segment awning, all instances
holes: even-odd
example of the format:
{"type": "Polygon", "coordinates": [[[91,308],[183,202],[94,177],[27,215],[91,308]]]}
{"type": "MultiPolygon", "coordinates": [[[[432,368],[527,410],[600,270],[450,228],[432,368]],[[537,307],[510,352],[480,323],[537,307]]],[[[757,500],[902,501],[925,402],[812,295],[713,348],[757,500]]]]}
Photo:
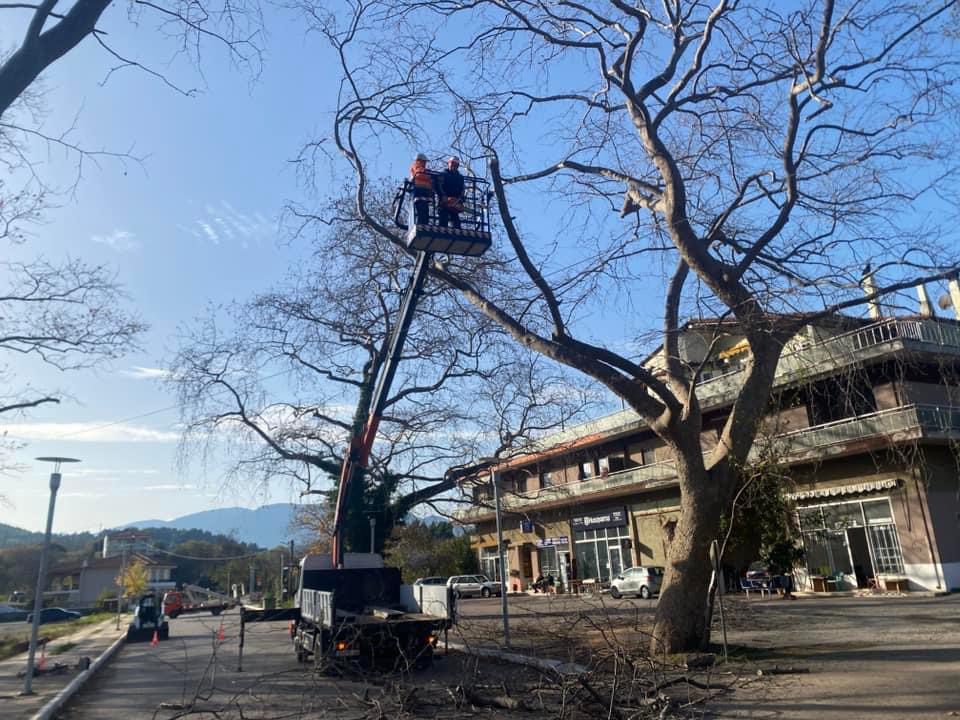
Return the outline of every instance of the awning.
{"type": "Polygon", "coordinates": [[[900,479],[886,479],[884,480],[874,481],[856,484],[816,489],[787,494],[786,497],[791,500],[803,500],[861,494],[895,489],[901,487],[904,482],[900,479]]]}

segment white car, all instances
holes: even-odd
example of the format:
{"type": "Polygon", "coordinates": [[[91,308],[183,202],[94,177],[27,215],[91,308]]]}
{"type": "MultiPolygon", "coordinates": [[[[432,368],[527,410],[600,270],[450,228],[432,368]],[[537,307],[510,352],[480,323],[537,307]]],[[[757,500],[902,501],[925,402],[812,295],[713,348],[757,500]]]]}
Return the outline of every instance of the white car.
{"type": "Polygon", "coordinates": [[[448,578],[444,576],[431,576],[429,577],[418,578],[414,581],[413,585],[417,586],[422,585],[446,585],[448,578]]]}
{"type": "Polygon", "coordinates": [[[451,576],[447,582],[447,585],[452,588],[454,597],[467,597],[478,596],[486,598],[492,595],[500,595],[501,587],[499,583],[491,580],[484,575],[463,575],[461,576],[451,576]]]}
{"type": "Polygon", "coordinates": [[[645,599],[659,593],[664,571],[664,568],[655,566],[639,566],[625,570],[611,581],[610,593],[612,597],[616,599],[628,594],[635,594],[645,599]]]}

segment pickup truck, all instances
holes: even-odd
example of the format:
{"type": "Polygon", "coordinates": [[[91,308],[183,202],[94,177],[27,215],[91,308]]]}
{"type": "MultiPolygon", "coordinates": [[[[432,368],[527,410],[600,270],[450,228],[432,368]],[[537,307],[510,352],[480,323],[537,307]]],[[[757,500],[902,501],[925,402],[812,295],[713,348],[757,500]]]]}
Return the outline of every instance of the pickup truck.
{"type": "Polygon", "coordinates": [[[430,662],[441,634],[450,627],[454,619],[454,603],[451,590],[446,586],[402,585],[399,569],[384,567],[380,555],[346,554],[344,568],[332,568],[329,556],[310,555],[302,559],[298,595],[299,613],[291,628],[295,653],[301,663],[311,659],[319,666],[330,660],[350,660],[366,667],[396,668],[420,666],[430,662]]]}

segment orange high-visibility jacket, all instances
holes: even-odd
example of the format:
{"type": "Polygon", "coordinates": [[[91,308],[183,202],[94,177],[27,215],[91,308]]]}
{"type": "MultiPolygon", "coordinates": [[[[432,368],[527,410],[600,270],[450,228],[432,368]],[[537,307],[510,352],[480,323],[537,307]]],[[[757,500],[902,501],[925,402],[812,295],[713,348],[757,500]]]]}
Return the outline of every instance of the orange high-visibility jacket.
{"type": "Polygon", "coordinates": [[[425,160],[415,160],[410,169],[410,176],[414,186],[414,197],[426,198],[431,197],[434,193],[434,185],[433,178],[427,169],[425,160]]]}

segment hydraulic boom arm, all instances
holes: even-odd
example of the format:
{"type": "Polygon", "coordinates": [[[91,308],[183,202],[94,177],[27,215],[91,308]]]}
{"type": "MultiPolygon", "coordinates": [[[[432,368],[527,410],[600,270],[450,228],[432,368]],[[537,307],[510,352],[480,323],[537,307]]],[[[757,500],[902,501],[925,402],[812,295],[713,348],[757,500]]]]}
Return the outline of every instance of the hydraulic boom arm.
{"type": "Polygon", "coordinates": [[[414,271],[404,295],[395,327],[391,336],[386,359],[381,368],[371,400],[368,418],[360,430],[351,440],[342,466],[334,518],[332,550],[332,561],[335,568],[343,568],[344,509],[349,487],[368,466],[371,451],[378,429],[384,408],[395,374],[416,306],[422,291],[430,253],[421,250],[417,256],[414,271]]]}

